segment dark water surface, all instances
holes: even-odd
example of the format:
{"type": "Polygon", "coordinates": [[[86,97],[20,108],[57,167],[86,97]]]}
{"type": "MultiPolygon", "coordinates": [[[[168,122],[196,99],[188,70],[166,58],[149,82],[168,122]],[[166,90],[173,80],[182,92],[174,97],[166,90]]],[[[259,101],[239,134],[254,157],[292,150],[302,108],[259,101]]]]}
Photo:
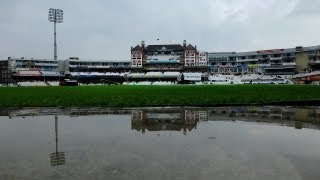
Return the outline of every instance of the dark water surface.
{"type": "Polygon", "coordinates": [[[0,110],[0,179],[162,179],[291,179],[320,179],[320,108],[268,107],[219,107],[215,108],[153,108],[119,109],[94,108],[86,109],[76,108],[60,109],[52,108],[4,109],[0,110]]]}

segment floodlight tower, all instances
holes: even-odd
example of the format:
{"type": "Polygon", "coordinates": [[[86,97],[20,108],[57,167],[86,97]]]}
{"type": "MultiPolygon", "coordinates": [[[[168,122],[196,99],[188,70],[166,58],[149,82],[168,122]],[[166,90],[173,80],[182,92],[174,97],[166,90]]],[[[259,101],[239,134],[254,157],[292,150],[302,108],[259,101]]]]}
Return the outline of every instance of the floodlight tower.
{"type": "Polygon", "coordinates": [[[54,23],[54,60],[57,60],[57,51],[56,34],[56,23],[62,23],[63,21],[63,11],[59,9],[50,8],[49,11],[48,19],[49,21],[54,23]]]}

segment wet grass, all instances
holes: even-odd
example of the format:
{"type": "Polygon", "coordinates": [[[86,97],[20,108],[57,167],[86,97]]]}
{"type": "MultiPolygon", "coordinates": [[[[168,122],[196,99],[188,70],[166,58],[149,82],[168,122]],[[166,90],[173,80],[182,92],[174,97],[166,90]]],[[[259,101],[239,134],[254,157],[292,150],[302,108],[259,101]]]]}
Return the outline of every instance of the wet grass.
{"type": "Polygon", "coordinates": [[[215,86],[206,85],[208,86],[92,86],[70,87],[18,87],[0,88],[0,107],[55,107],[59,106],[70,107],[92,107],[96,106],[113,107],[136,107],[159,106],[210,106],[238,104],[271,104],[277,102],[287,102],[290,106],[290,102],[295,102],[295,106],[299,102],[314,100],[320,102],[320,86],[292,85],[237,85],[215,86]]]}

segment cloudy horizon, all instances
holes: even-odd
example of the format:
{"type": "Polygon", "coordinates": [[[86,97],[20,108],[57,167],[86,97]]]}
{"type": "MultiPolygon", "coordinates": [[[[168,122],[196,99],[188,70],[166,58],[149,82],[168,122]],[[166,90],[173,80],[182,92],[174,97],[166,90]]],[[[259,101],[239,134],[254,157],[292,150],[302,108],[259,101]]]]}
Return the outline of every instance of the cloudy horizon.
{"type": "Polygon", "coordinates": [[[196,1],[188,0],[164,0],[160,1],[150,0],[95,0],[83,2],[75,0],[57,0],[53,1],[43,0],[1,0],[0,24],[1,28],[0,39],[0,58],[5,59],[9,57],[28,57],[53,59],[53,23],[48,22],[48,8],[58,8],[64,10],[64,22],[57,25],[58,47],[58,59],[66,59],[70,57],[78,57],[82,59],[109,60],[130,60],[130,47],[137,45],[143,40],[148,44],[182,44],[182,40],[197,46],[199,50],[211,52],[240,51],[251,51],[264,49],[285,48],[291,48],[297,46],[307,46],[320,45],[317,34],[320,18],[320,0],[282,0],[281,2],[274,0],[257,1],[253,0],[200,0],[196,1]]]}

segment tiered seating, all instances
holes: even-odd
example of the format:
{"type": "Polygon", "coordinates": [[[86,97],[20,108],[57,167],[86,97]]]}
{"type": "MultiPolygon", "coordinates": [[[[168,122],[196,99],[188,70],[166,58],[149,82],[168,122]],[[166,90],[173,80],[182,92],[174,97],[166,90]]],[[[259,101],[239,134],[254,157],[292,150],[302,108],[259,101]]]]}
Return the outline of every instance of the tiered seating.
{"type": "Polygon", "coordinates": [[[264,75],[254,74],[244,74],[246,75],[234,76],[233,79],[234,83],[237,84],[245,84],[254,83],[252,82],[262,78],[263,76],[264,75]]]}
{"type": "Polygon", "coordinates": [[[253,74],[249,74],[247,75],[235,76],[233,79],[235,84],[272,84],[290,84],[294,83],[290,80],[289,76],[264,75],[253,74]]]}
{"type": "Polygon", "coordinates": [[[41,75],[40,71],[18,71],[17,74],[17,76],[41,76],[41,75]]]}
{"type": "Polygon", "coordinates": [[[144,73],[144,78],[159,78],[163,75],[162,74],[161,72],[149,72],[145,74],[144,73]]]}
{"type": "Polygon", "coordinates": [[[124,72],[126,73],[119,73],[120,76],[127,76],[131,73],[128,72],[124,72]]]}
{"type": "Polygon", "coordinates": [[[155,81],[157,82],[153,82],[152,85],[166,85],[164,86],[169,85],[174,85],[175,83],[176,82],[166,81],[155,81]]]}
{"type": "Polygon", "coordinates": [[[17,83],[19,87],[20,86],[47,86],[47,84],[45,82],[41,81],[35,81],[33,82],[19,82],[17,83]]]}
{"type": "Polygon", "coordinates": [[[40,71],[41,75],[44,76],[48,77],[49,76],[59,76],[60,74],[61,73],[50,71],[40,71]]]}
{"type": "Polygon", "coordinates": [[[70,75],[75,77],[79,76],[79,73],[77,72],[71,72],[70,75]]]}
{"type": "Polygon", "coordinates": [[[308,76],[319,75],[320,73],[320,71],[312,71],[314,72],[306,73],[300,73],[296,75],[294,75],[294,78],[307,77],[308,76]]]}
{"type": "Polygon", "coordinates": [[[180,73],[178,72],[164,72],[163,75],[163,77],[168,77],[177,78],[178,77],[180,73]]]}
{"type": "Polygon", "coordinates": [[[139,82],[135,85],[151,85],[153,83],[149,81],[142,81],[144,82],[139,82]]]}
{"type": "Polygon", "coordinates": [[[116,73],[108,72],[109,73],[104,73],[105,76],[124,76],[125,73],[121,74],[120,73],[116,73]]]}
{"type": "Polygon", "coordinates": [[[105,74],[106,73],[93,72],[92,72],[88,74],[90,75],[88,76],[104,76],[105,74]]]}
{"type": "Polygon", "coordinates": [[[79,72],[79,74],[78,72],[79,76],[89,76],[90,73],[84,72],[79,72]]]}
{"type": "Polygon", "coordinates": [[[214,76],[209,76],[208,78],[210,82],[210,84],[234,84],[234,76],[232,75],[233,76],[229,75],[212,75],[214,76]]]}
{"type": "Polygon", "coordinates": [[[148,72],[146,73],[133,73],[127,74],[127,77],[132,78],[176,78],[178,77],[180,73],[178,72],[148,72]]]}
{"type": "Polygon", "coordinates": [[[59,86],[59,82],[57,81],[51,81],[47,83],[51,84],[49,85],[52,86],[59,86]]]}
{"type": "Polygon", "coordinates": [[[133,78],[143,78],[144,77],[144,73],[132,73],[128,75],[128,77],[133,78]]]}

